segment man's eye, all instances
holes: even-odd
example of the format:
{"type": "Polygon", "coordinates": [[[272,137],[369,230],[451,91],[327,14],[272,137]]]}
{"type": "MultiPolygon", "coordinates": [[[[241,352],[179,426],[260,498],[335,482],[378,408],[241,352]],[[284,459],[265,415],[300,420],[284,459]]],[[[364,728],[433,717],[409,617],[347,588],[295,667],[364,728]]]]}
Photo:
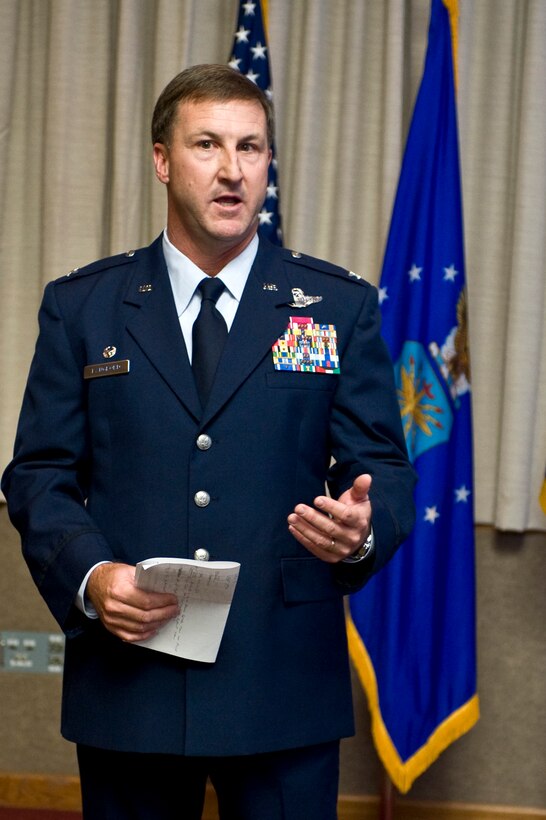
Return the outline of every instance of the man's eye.
{"type": "Polygon", "coordinates": [[[201,140],[199,143],[199,147],[200,147],[206,150],[210,149],[212,146],[212,141],[210,140],[201,140]]]}
{"type": "Polygon", "coordinates": [[[244,143],[240,145],[240,150],[244,152],[250,152],[254,150],[254,145],[250,143],[244,143]]]}

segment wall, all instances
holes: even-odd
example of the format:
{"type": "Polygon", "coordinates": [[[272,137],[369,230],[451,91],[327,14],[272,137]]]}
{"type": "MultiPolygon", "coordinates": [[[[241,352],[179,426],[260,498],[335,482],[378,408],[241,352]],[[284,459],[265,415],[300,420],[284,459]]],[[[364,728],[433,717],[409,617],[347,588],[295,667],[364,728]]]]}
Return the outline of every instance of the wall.
{"type": "MultiPolygon", "coordinates": [[[[452,746],[416,783],[410,793],[410,799],[485,804],[498,804],[546,808],[546,656],[544,579],[546,575],[546,533],[510,534],[479,527],[477,535],[479,683],[482,718],[474,729],[452,746]]],[[[60,676],[0,672],[0,772],[67,774],[77,774],[74,749],[59,736],[60,676]]],[[[59,631],[35,589],[20,554],[18,537],[8,521],[5,505],[0,505],[0,630],[59,631]]],[[[355,705],[358,729],[355,737],[342,743],[341,793],[355,795],[372,795],[378,793],[381,776],[380,767],[370,740],[368,713],[359,685],[355,679],[355,705]]]]}

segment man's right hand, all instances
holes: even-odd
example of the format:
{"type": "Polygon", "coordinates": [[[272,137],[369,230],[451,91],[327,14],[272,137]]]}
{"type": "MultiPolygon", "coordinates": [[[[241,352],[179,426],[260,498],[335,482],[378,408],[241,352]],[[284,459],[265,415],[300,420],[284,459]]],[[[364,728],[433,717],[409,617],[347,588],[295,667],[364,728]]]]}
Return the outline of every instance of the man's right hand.
{"type": "Polygon", "coordinates": [[[178,602],[174,594],[155,592],[138,589],[135,584],[135,566],[117,563],[104,563],[96,567],[89,577],[86,590],[86,594],[106,629],[121,639],[128,642],[144,640],[153,636],[170,620],[178,615],[178,602]]]}

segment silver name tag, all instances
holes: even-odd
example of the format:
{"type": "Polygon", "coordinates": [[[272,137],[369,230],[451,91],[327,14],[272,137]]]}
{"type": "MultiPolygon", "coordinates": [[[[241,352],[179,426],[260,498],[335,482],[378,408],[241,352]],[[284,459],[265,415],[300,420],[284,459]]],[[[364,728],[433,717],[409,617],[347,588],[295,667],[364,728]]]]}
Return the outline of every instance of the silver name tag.
{"type": "Polygon", "coordinates": [[[83,375],[84,379],[98,378],[108,376],[113,376],[128,373],[130,369],[130,360],[126,359],[111,362],[88,365],[84,368],[83,375]]]}

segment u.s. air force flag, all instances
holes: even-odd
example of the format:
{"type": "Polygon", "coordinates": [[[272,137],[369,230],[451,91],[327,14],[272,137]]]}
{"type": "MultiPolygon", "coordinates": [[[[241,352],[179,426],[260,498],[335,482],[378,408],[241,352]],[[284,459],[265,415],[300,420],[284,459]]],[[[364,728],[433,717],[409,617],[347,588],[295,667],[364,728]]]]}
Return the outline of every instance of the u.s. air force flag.
{"type": "Polygon", "coordinates": [[[414,781],[450,743],[472,727],[480,715],[476,686],[475,597],[470,371],[468,349],[462,215],[452,43],[448,7],[440,0],[433,0],[425,68],[410,127],[389,234],[379,291],[384,334],[393,358],[401,413],[408,450],[419,477],[415,495],[417,515],[415,531],[385,568],[362,591],[351,597],[348,627],[351,656],[368,697],[375,745],[389,776],[399,790],[406,793],[414,781]]]}
{"type": "MultiPolygon", "coordinates": [[[[266,0],[240,0],[237,27],[234,37],[233,53],[229,62],[231,67],[243,73],[263,90],[271,102],[272,98],[272,87],[266,34],[267,18],[266,0]]],[[[259,215],[259,234],[265,237],[275,244],[282,245],[282,234],[279,195],[277,179],[277,162],[275,145],[272,144],[272,160],[269,167],[266,201],[259,215]]]]}

